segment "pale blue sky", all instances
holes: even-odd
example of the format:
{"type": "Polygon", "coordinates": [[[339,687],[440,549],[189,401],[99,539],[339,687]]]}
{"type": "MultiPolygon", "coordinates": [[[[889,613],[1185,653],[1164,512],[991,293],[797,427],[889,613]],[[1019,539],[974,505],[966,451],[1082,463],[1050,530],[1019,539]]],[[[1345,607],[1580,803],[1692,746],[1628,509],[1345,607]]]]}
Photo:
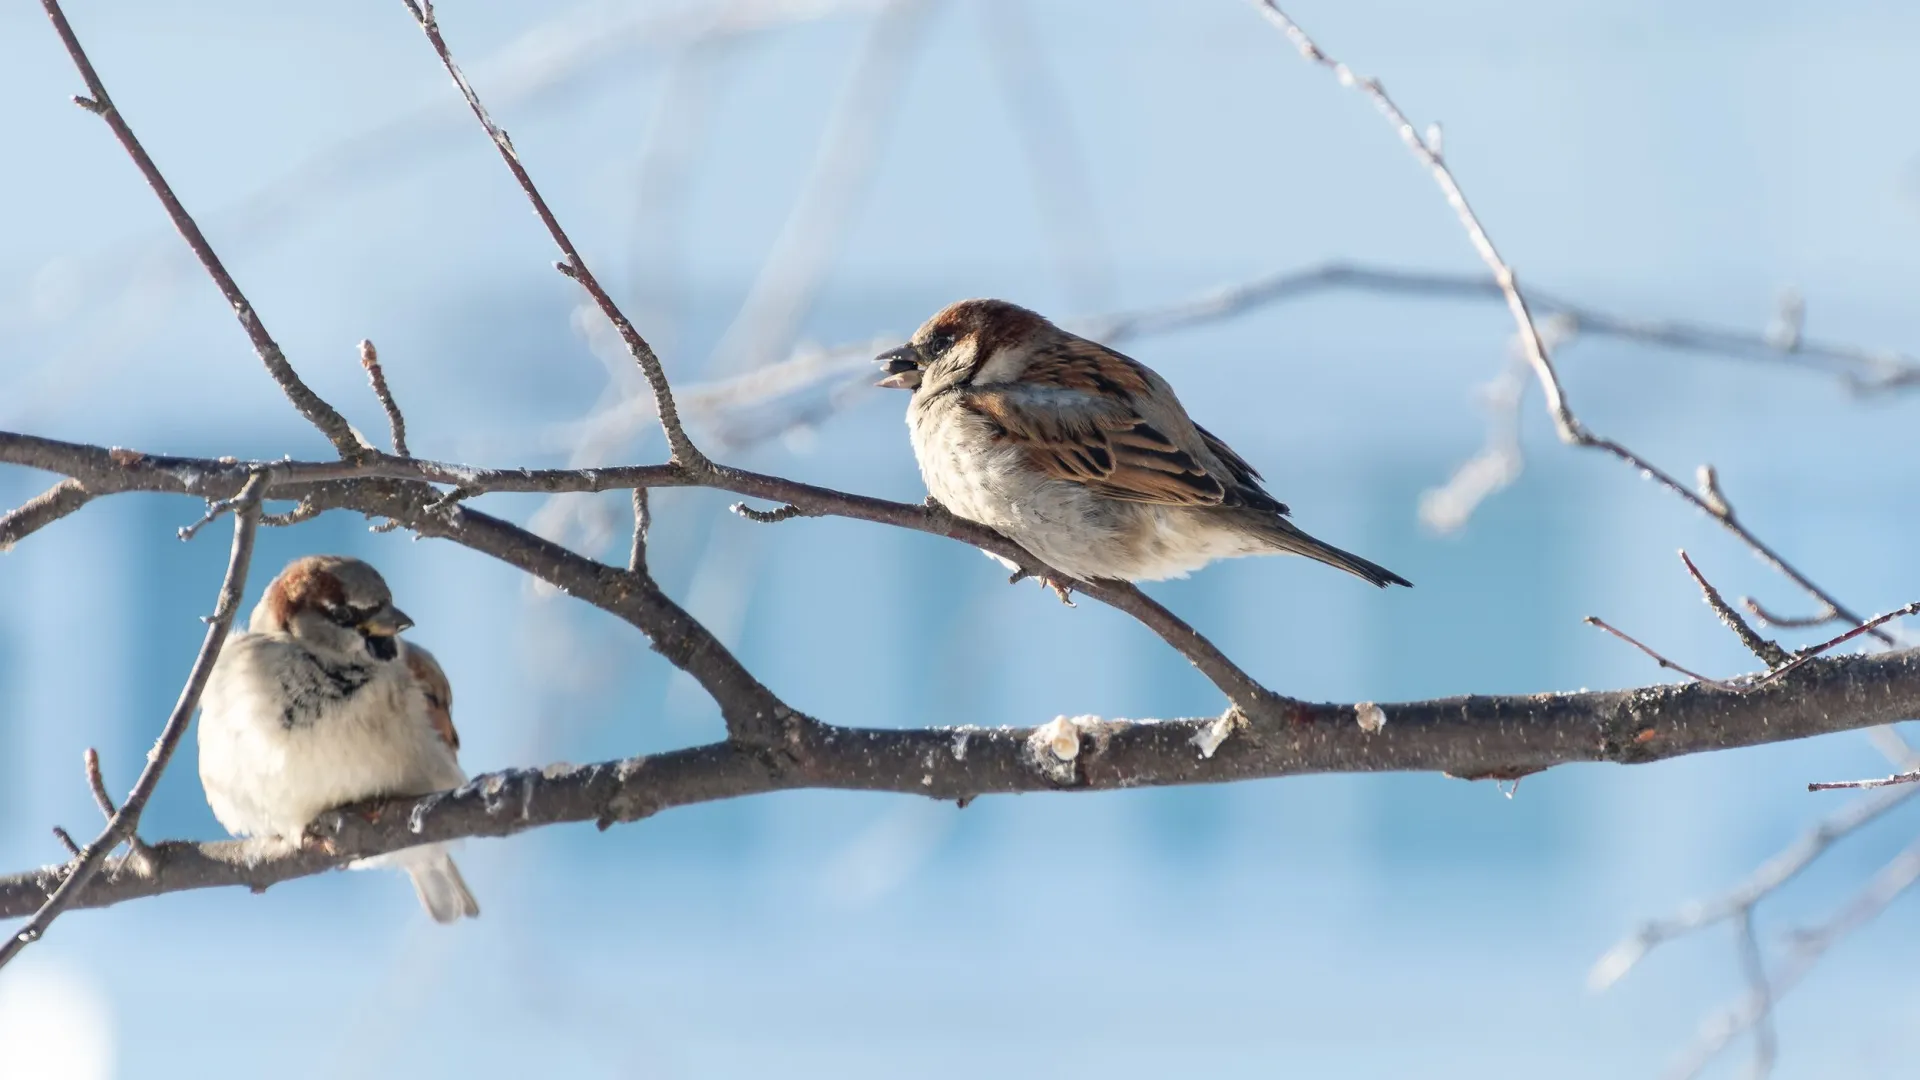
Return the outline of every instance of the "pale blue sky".
{"type": "MultiPolygon", "coordinates": [[[[982,801],[969,809],[824,793],[697,808],[601,835],[580,828],[469,846],[463,859],[488,916],[450,933],[425,925],[396,881],[344,874],[250,895],[193,894],[67,918],[29,960],[103,1012],[122,1076],[251,1076],[270,1047],[284,1076],[545,1067],[584,1076],[1397,1075],[1651,1076],[1738,983],[1732,945],[1718,937],[1676,947],[1603,998],[1582,989],[1586,965],[1636,921],[1727,885],[1838,801],[1807,796],[1804,781],[1886,770],[1862,737],[1843,737],[1637,769],[1565,769],[1527,780],[1516,799],[1438,777],[1317,778],[1184,791],[982,801]],[[217,1023],[216,1056],[177,1033],[217,1023]]],[[[1524,282],[1625,314],[1763,328],[1783,287],[1802,289],[1815,337],[1920,350],[1911,301],[1920,253],[1920,140],[1912,131],[1920,9],[1897,3],[1318,2],[1290,9],[1329,51],[1381,80],[1418,122],[1441,121],[1449,160],[1524,282]]],[[[1266,473],[1305,526],[1407,573],[1417,590],[1378,595],[1301,561],[1242,561],[1154,590],[1278,689],[1340,700],[1627,685],[1661,673],[1578,620],[1599,613],[1716,672],[1740,671],[1747,658],[1702,608],[1672,554],[1684,545],[1732,592],[1798,600],[1710,525],[1612,463],[1556,446],[1529,396],[1526,474],[1452,539],[1424,534],[1413,506],[1482,440],[1474,390],[1504,364],[1511,326],[1498,306],[1339,294],[1129,346],[1266,473]]],[[[69,13],[115,96],[308,380],[370,432],[382,430],[352,346],[378,341],[420,453],[503,465],[564,461],[553,429],[593,409],[608,374],[568,321],[576,299],[541,231],[399,4],[73,3],[69,13]]],[[[907,331],[946,299],[1001,294],[1060,315],[1153,302],[1328,258],[1471,272],[1477,263],[1436,189],[1365,101],[1301,61],[1244,3],[1024,3],[1090,183],[1067,189],[1104,254],[1104,281],[1064,281],[987,45],[991,3],[938,4],[920,30],[875,165],[801,336],[832,343],[907,331]]],[[[565,222],[691,385],[781,229],[871,21],[863,11],[739,38],[707,68],[683,198],[660,233],[636,227],[636,172],[677,48],[622,40],[607,28],[723,5],[608,3],[573,8],[445,1],[440,20],[565,222]],[[613,44],[554,88],[516,97],[513,81],[573,35],[613,44]]],[[[1177,716],[1218,708],[1210,688],[1141,630],[1093,604],[1067,611],[956,546],[839,521],[750,527],[705,494],[662,496],[654,559],[669,587],[797,706],[848,724],[1031,723],[1062,713],[1177,716]]],[[[161,451],[315,455],[325,446],[286,406],[103,126],[65,100],[81,87],[35,7],[0,9],[0,97],[8,127],[0,212],[0,426],[161,451]]],[[[0,561],[0,860],[9,870],[56,857],[46,826],[87,824],[79,750],[98,744],[125,783],[178,685],[223,551],[170,538],[196,509],[173,499],[98,503],[0,561]],[[75,676],[78,647],[103,654],[109,677],[75,676]]],[[[1681,473],[1712,460],[1747,520],[1852,605],[1879,611],[1920,596],[1912,553],[1920,450],[1912,398],[1859,402],[1818,374],[1583,340],[1562,353],[1572,399],[1590,423],[1681,473]]],[[[351,548],[379,562],[458,685],[469,768],[596,759],[715,738],[712,711],[630,632],[468,554],[331,518],[263,539],[262,574],[302,552],[351,548]]],[[[1848,947],[1784,1009],[1782,1076],[1888,1073],[1920,1016],[1909,963],[1920,923],[1909,903],[1848,947]]],[[[803,438],[740,451],[741,463],[904,500],[922,496],[893,396],[868,394],[803,438]]],[[[1822,915],[1914,831],[1910,813],[1839,851],[1765,919],[1768,934],[1822,915]]],[[[186,755],[156,800],[150,832],[215,836],[186,755]]],[[[0,503],[17,504],[45,478],[0,470],[0,503]]],[[[652,436],[610,446],[609,461],[657,457],[652,436]]],[[[501,498],[490,508],[526,521],[539,504],[501,498]]]]}

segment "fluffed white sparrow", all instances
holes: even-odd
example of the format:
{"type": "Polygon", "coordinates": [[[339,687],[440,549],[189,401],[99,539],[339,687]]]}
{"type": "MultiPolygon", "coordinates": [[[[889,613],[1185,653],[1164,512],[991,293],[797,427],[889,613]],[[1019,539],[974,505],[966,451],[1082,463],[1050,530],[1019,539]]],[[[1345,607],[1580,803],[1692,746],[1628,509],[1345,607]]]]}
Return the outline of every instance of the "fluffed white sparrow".
{"type": "Polygon", "coordinates": [[[914,391],[906,413],[913,449],[929,493],[949,511],[997,530],[1064,574],[1083,579],[1155,580],[1184,576],[1218,558],[1293,552],[1338,567],[1381,587],[1410,582],[1372,562],[1317,540],[1287,521],[1288,508],[1262,489],[1260,476],[1246,460],[1190,418],[1166,380],[1140,362],[1059,328],[1040,315],[1005,301],[978,299],[952,304],[925,323],[906,345],[879,356],[887,375],[877,385],[914,391]]]}
{"type": "MultiPolygon", "coordinates": [[[[219,822],[234,835],[274,836],[299,845],[308,824],[324,810],[371,797],[421,794],[458,787],[467,780],[456,759],[459,740],[451,719],[451,688],[431,653],[396,636],[413,622],[393,604],[387,583],[367,562],[340,556],[310,556],[294,561],[274,579],[250,616],[249,631],[229,636],[203,694],[198,729],[201,780],[210,806],[219,822]]],[[[354,866],[395,866],[407,872],[423,906],[436,921],[446,923],[480,912],[445,844],[427,844],[360,861],[354,866]]]]}

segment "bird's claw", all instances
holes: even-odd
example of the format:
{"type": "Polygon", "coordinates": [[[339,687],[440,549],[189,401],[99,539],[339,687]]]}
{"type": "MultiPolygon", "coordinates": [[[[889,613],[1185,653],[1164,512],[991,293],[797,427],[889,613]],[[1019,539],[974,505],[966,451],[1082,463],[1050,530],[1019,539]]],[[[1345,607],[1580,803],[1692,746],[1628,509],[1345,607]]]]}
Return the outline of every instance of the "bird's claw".
{"type": "Polygon", "coordinates": [[[1043,588],[1051,588],[1062,603],[1069,607],[1078,607],[1071,598],[1072,594],[1072,587],[1045,575],[1039,575],[1024,569],[1018,569],[1008,577],[1008,584],[1012,585],[1030,577],[1035,579],[1043,588]]]}

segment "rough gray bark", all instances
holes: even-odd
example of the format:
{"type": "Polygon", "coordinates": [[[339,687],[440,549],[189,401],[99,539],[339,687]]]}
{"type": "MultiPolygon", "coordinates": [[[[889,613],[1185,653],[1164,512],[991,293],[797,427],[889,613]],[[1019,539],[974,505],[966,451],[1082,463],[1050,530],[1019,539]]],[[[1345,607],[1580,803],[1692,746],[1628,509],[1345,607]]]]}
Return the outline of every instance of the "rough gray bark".
{"type": "MultiPolygon", "coordinates": [[[[722,743],[591,765],[512,770],[484,775],[454,792],[374,803],[331,813],[315,824],[305,850],[264,841],[170,842],[151,845],[152,874],[116,859],[79,894],[73,907],[96,907],[168,892],[226,886],[264,887],[340,867],[352,859],[427,841],[506,835],[563,822],[627,823],[678,806],[798,788],[882,791],[964,802],[981,795],[1208,783],[1330,772],[1442,770],[1461,777],[1501,779],[1573,762],[1645,763],[1697,752],[1754,745],[1881,724],[1920,713],[1920,649],[1813,661],[1786,679],[1744,694],[1696,684],[1566,694],[1472,696],[1380,706],[1385,722],[1375,733],[1363,730],[1353,704],[1302,704],[1270,716],[1128,721],[1067,720],[1040,727],[884,730],[805,723],[778,749],[722,743]]],[[[63,866],[0,879],[0,918],[32,913],[62,879],[63,866]]]]}

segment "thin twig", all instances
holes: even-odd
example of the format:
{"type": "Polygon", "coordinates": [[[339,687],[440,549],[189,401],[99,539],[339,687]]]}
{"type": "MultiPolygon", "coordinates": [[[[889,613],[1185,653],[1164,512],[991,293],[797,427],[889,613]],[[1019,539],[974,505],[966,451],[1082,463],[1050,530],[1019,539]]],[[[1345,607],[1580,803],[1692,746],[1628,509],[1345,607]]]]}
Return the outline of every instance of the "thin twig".
{"type": "Polygon", "coordinates": [[[564,257],[556,266],[562,273],[580,284],[616,329],[644,375],[654,395],[657,413],[674,460],[693,470],[709,468],[710,462],[691,440],[681,422],[663,366],[656,354],[594,275],[525,169],[508,135],[492,118],[454,59],[436,21],[431,0],[402,0],[429,40],[441,62],[508,167],[564,257]]]}
{"type": "Polygon", "coordinates": [[[1704,1022],[1694,1045],[1677,1060],[1666,1075],[1673,1080],[1694,1080],[1743,1031],[1768,1021],[1772,1008],[1806,976],[1833,945],[1872,921],[1920,878],[1920,844],[1914,844],[1884,866],[1852,901],[1828,922],[1795,935],[1765,994],[1749,991],[1738,1003],[1704,1022]]]}
{"type": "Polygon", "coordinates": [[[363,339],[359,344],[359,356],[362,367],[368,375],[371,386],[389,421],[393,451],[396,456],[403,458],[412,457],[407,445],[405,419],[389,387],[374,344],[369,340],[363,339]]]}
{"type": "Polygon", "coordinates": [[[53,834],[56,838],[68,852],[70,856],[77,858],[82,854],[81,849],[68,832],[62,827],[57,825],[52,827],[53,834]]]}
{"type": "MultiPolygon", "coordinates": [[[[1619,443],[1593,434],[1574,414],[1512,267],[1502,258],[1441,154],[1439,147],[1429,142],[1385,91],[1377,79],[1360,77],[1344,63],[1329,57],[1273,0],[1253,0],[1267,18],[1285,34],[1306,60],[1329,69],[1343,86],[1357,89],[1371,100],[1416,158],[1428,169],[1463,226],[1473,247],[1491,272],[1514,319],[1522,349],[1541,386],[1551,416],[1562,441],[1575,446],[1596,449],[1612,455],[1708,515],[1737,536],[1772,567],[1850,622],[1862,621],[1741,524],[1723,499],[1705,497],[1619,443]]],[[[1890,645],[1891,637],[1875,633],[1890,645]]]]}
{"type": "Polygon", "coordinates": [[[637,486],[632,492],[633,526],[628,571],[637,575],[647,573],[647,549],[651,519],[649,489],[637,486]]]}
{"type": "MultiPolygon", "coordinates": [[[[234,510],[243,505],[247,489],[243,488],[241,492],[230,498],[209,501],[207,509],[199,519],[189,525],[178,528],[176,532],[179,539],[186,542],[195,538],[202,529],[223,515],[234,510]]],[[[290,515],[299,513],[297,508],[290,515]]]]}
{"type": "Polygon", "coordinates": [[[1646,922],[1598,960],[1589,975],[1589,986],[1597,991],[1607,989],[1634,968],[1654,947],[1738,916],[1784,887],[1840,840],[1850,836],[1920,794],[1920,786],[1881,793],[1849,802],[1756,868],[1745,881],[1718,898],[1690,903],[1673,916],[1646,922]]]}
{"type": "Polygon", "coordinates": [[[1676,663],[1644,643],[1595,616],[1588,616],[1583,621],[1610,634],[1634,647],[1655,661],[1660,667],[1675,671],[1697,682],[1727,691],[1740,692],[1747,688],[1742,685],[1713,678],[1693,671],[1676,663]]]}
{"type": "Polygon", "coordinates": [[[1808,791],[1817,791],[1851,789],[1873,789],[1906,785],[1920,783],[1920,770],[1913,770],[1879,778],[1845,781],[1823,782],[1812,782],[1808,784],[1808,791]]]}
{"type": "Polygon", "coordinates": [[[888,0],[876,15],[854,61],[848,83],[819,142],[816,157],[777,239],[760,267],[739,310],[716,346],[709,369],[724,374],[761,366],[786,356],[833,266],[833,259],[867,201],[866,193],[883,145],[882,136],[902,99],[901,86],[915,68],[916,55],[934,6],[926,0],[888,0]]]}
{"type": "Polygon", "coordinates": [[[1777,680],[1816,657],[1860,635],[1873,632],[1880,626],[1895,619],[1920,614],[1920,600],[1867,620],[1824,642],[1797,651],[1793,660],[1783,666],[1774,669],[1754,682],[1756,686],[1777,680]]]}
{"type": "MultiPolygon", "coordinates": [[[[1677,664],[1638,640],[1598,618],[1589,615],[1584,621],[1634,646],[1664,667],[1720,689],[1747,692],[1777,681],[1820,655],[1860,635],[1873,632],[1876,628],[1894,619],[1920,613],[1920,602],[1915,602],[1865,621],[1830,640],[1799,650],[1789,661],[1758,676],[1743,677],[1738,681],[1718,680],[1692,671],[1677,664]]],[[[1696,579],[1705,584],[1694,570],[1696,579]]],[[[1689,561],[1689,571],[1694,569],[1689,561]]]]}
{"type": "Polygon", "coordinates": [[[0,969],[27,946],[41,938],[63,911],[89,883],[115,846],[136,836],[140,818],[189,724],[213,669],[244,594],[259,518],[259,508],[269,477],[261,471],[250,478],[236,502],[234,538],[224,579],[202,644],[177,701],[124,804],[113,813],[97,837],[81,850],[62,880],[26,924],[0,944],[0,969]]]}
{"type": "Polygon", "coordinates": [[[1765,961],[1755,928],[1753,909],[1749,907],[1741,912],[1736,927],[1743,972],[1749,987],[1749,999],[1755,1003],[1756,1017],[1753,1024],[1754,1052],[1749,1074],[1755,1080],[1763,1080],[1771,1074],[1777,1058],[1778,1042],[1773,1016],[1774,993],[1766,971],[1765,961]]]}
{"type": "MultiPolygon", "coordinates": [[[[801,507],[810,516],[834,516],[895,526],[961,541],[1073,588],[1131,616],[1161,637],[1249,714],[1286,705],[1291,700],[1268,691],[1194,628],[1133,585],[1115,581],[1075,582],[990,528],[926,506],[897,503],[734,468],[709,465],[699,470],[678,464],[578,469],[494,469],[377,454],[352,462],[261,462],[158,456],[0,431],[0,461],[71,474],[99,495],[143,489],[215,497],[237,490],[255,470],[270,476],[269,497],[311,499],[320,508],[348,507],[393,520],[404,506],[407,526],[422,534],[470,540],[466,519],[453,516],[459,499],[487,492],[596,492],[644,487],[704,487],[801,507]],[[388,487],[342,487],[329,482],[373,479],[423,481],[454,486],[451,492],[395,505],[388,487]]],[[[710,691],[729,698],[741,723],[771,707],[763,687],[681,610],[650,592],[663,623],[640,621],[621,602],[601,605],[630,620],[658,643],[667,628],[702,642],[684,653],[685,660],[715,665],[697,676],[710,691]]],[[[602,564],[582,559],[581,573],[596,573],[602,564]]],[[[558,556],[541,540],[541,563],[558,556]]],[[[583,584],[570,579],[564,586],[579,596],[583,584]]],[[[514,543],[533,538],[516,529],[514,543]]]]}
{"type": "Polygon", "coordinates": [[[347,420],[300,378],[190,214],[184,207],[113,102],[56,0],[42,0],[44,8],[87,88],[89,97],[74,100],[105,121],[162,203],[168,215],[233,310],[260,359],[295,408],[327,438],[343,458],[359,457],[362,447],[347,420]]]}
{"type": "MultiPolygon", "coordinates": [[[[106,787],[98,751],[90,746],[83,753],[83,768],[91,794],[105,822],[111,823],[117,812],[114,802],[106,787]]],[[[141,839],[136,829],[129,831],[126,840],[130,852],[141,865],[151,866],[150,851],[141,839]]]]}
{"type": "Polygon", "coordinates": [[[1068,101],[1032,26],[1029,0],[997,0],[973,5],[985,39],[985,51],[1006,102],[1008,119],[1021,147],[1040,220],[1067,297],[1083,310],[1096,310],[1110,302],[1112,286],[1111,250],[1101,227],[1092,172],[1083,153],[1068,101]]]}
{"type": "Polygon", "coordinates": [[[1792,660],[1791,654],[1776,643],[1760,635],[1735,611],[1729,606],[1716,588],[1707,581],[1686,552],[1681,549],[1679,556],[1687,570],[1701,590],[1706,603],[1747,648],[1770,669],[1778,668],[1792,660]]]}
{"type": "Polygon", "coordinates": [[[1840,613],[1830,607],[1819,613],[1809,616],[1785,616],[1777,614],[1766,608],[1754,597],[1742,597],[1742,604],[1748,612],[1768,625],[1784,629],[1799,629],[1816,627],[1841,618],[1840,613]]]}
{"type": "Polygon", "coordinates": [[[0,518],[0,553],[4,553],[22,538],[75,512],[92,500],[93,496],[76,480],[69,477],[0,518]]]}

